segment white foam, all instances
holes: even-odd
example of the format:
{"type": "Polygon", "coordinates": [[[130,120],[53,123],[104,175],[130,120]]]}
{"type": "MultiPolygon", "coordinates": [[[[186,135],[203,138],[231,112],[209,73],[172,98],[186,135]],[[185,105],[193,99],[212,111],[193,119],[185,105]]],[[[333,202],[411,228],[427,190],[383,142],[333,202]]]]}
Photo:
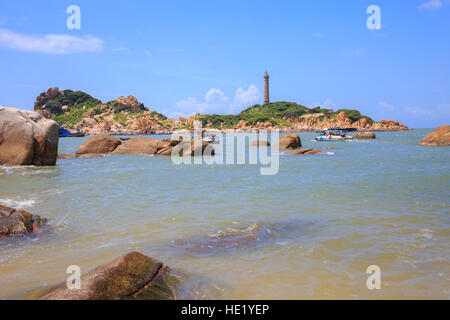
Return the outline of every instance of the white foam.
{"type": "Polygon", "coordinates": [[[33,207],[33,206],[36,202],[36,200],[34,199],[25,199],[21,200],[15,199],[8,198],[10,199],[0,199],[0,204],[17,209],[21,209],[33,207]]]}

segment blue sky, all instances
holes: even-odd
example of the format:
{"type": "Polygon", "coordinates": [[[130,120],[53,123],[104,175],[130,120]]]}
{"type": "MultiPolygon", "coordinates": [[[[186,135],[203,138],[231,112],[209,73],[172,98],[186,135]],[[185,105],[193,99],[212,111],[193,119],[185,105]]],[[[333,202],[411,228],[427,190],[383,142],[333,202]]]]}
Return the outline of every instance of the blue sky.
{"type": "Polygon", "coordinates": [[[253,104],[262,102],[263,75],[266,68],[271,76],[271,101],[293,101],[309,106],[322,106],[332,108],[355,108],[377,120],[395,119],[412,127],[433,127],[450,122],[450,0],[370,1],[278,1],[228,0],[164,1],[48,0],[39,1],[1,0],[0,8],[0,105],[32,110],[36,95],[50,87],[85,91],[104,101],[132,94],[150,108],[174,117],[198,112],[235,113],[253,104]],[[81,8],[81,30],[71,30],[66,27],[67,7],[74,4],[81,8]],[[368,5],[379,5],[381,12],[381,30],[369,30],[366,25],[368,5]]]}

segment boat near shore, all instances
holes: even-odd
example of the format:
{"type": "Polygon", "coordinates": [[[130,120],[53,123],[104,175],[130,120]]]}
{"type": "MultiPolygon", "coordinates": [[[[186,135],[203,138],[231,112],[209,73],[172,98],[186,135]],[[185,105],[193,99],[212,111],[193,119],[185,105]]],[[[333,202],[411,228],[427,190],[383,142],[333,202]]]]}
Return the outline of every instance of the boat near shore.
{"type": "Polygon", "coordinates": [[[84,137],[86,134],[78,130],[74,131],[70,131],[67,129],[63,127],[60,127],[59,132],[59,137],[84,137]]]}
{"type": "Polygon", "coordinates": [[[318,132],[319,133],[315,138],[316,141],[350,141],[354,138],[346,133],[358,131],[354,128],[329,128],[318,132]]]}

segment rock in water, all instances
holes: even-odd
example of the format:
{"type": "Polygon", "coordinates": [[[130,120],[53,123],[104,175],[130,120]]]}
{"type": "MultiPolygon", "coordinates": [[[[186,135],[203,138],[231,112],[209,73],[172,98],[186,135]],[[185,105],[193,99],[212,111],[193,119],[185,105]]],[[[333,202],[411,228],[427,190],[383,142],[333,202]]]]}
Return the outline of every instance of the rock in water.
{"type": "Polygon", "coordinates": [[[118,147],[113,153],[116,154],[129,154],[148,155],[152,155],[156,154],[159,144],[162,143],[161,140],[137,136],[130,139],[118,147]]]}
{"type": "Polygon", "coordinates": [[[47,119],[38,113],[30,111],[25,111],[13,108],[8,108],[0,107],[0,165],[30,165],[43,166],[56,165],[59,135],[59,126],[55,121],[47,119]]]}
{"type": "Polygon", "coordinates": [[[266,140],[256,140],[252,141],[246,146],[251,147],[266,146],[270,146],[270,142],[266,140]]]}
{"type": "Polygon", "coordinates": [[[284,153],[284,155],[305,155],[322,154],[326,154],[326,153],[318,149],[298,149],[284,153]]]}
{"type": "Polygon", "coordinates": [[[358,132],[352,137],[355,139],[376,139],[376,137],[375,133],[371,132],[358,132]]]}
{"type": "Polygon", "coordinates": [[[176,299],[176,288],[178,284],[178,277],[172,274],[169,267],[164,267],[162,263],[140,253],[136,252],[130,252],[116,259],[111,262],[96,268],[81,277],[81,289],[69,290],[65,283],[39,299],[44,300],[149,300],[172,299],[176,299]]]}
{"type": "Polygon", "coordinates": [[[46,222],[46,220],[41,218],[26,211],[22,210],[16,210],[16,209],[0,205],[0,235],[18,235],[29,234],[46,222]]]}
{"type": "Polygon", "coordinates": [[[109,153],[114,151],[122,142],[122,140],[112,136],[108,135],[95,135],[87,140],[82,146],[80,146],[76,152],[77,155],[85,154],[89,153],[90,154],[96,154],[109,153]]]}
{"type": "Polygon", "coordinates": [[[279,143],[279,149],[282,150],[290,149],[294,149],[302,147],[302,144],[299,135],[295,134],[286,134],[282,136],[281,136],[278,143],[279,143]]]}
{"type": "Polygon", "coordinates": [[[425,146],[449,146],[450,144],[450,125],[442,125],[429,134],[423,139],[418,143],[418,145],[425,146]]]}

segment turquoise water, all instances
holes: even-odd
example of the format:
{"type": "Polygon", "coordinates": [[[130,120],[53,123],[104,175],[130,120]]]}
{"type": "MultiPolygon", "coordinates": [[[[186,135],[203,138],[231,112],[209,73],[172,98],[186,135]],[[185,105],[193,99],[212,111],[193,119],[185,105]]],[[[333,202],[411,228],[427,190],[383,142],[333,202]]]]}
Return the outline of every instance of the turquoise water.
{"type": "MultiPolygon", "coordinates": [[[[65,281],[67,265],[79,265],[83,273],[128,251],[136,250],[162,261],[187,275],[187,280],[180,293],[181,298],[279,299],[450,298],[449,248],[450,244],[450,147],[423,147],[415,145],[431,130],[421,129],[407,132],[378,132],[377,139],[346,142],[314,142],[314,133],[299,133],[304,147],[324,148],[333,147],[326,155],[304,156],[281,156],[279,173],[273,176],[261,176],[257,165],[174,165],[169,158],[150,156],[111,156],[93,159],[59,159],[56,167],[23,167],[1,168],[7,172],[0,176],[0,204],[22,208],[51,220],[41,234],[13,240],[0,240],[0,298],[31,298],[35,290],[65,281]],[[263,231],[250,239],[218,245],[203,246],[217,232],[250,235],[255,227],[263,231]],[[366,269],[369,265],[378,265],[381,269],[381,290],[368,290],[366,269]]],[[[60,153],[73,153],[87,138],[60,138],[60,153]]]]}

